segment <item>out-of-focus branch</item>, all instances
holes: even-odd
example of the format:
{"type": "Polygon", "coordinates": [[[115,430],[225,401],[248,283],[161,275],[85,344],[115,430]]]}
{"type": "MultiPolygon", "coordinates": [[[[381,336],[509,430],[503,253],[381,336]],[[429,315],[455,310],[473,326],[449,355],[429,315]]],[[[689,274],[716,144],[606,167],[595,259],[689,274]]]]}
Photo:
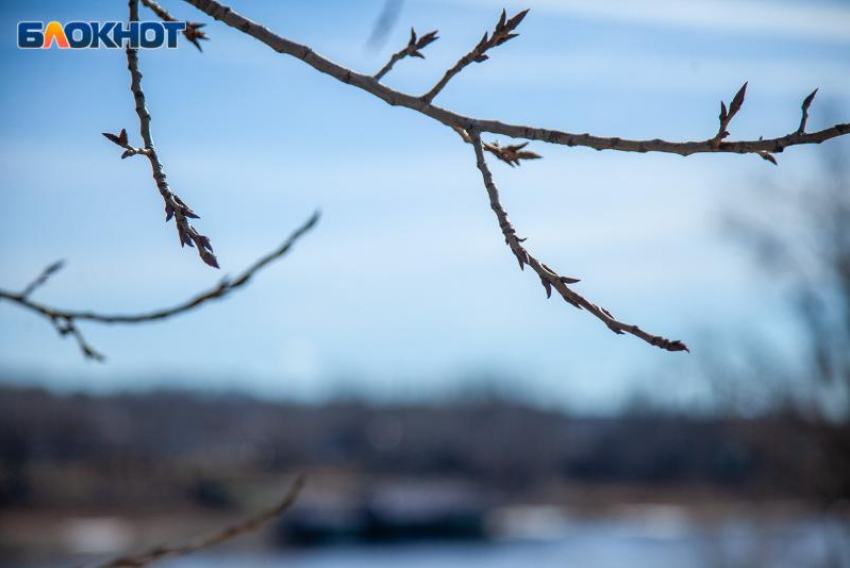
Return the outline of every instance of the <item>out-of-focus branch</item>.
{"type": "MultiPolygon", "coordinates": [[[[200,29],[206,25],[202,23],[186,22],[186,27],[183,31],[184,36],[201,52],[203,51],[199,40],[210,40],[205,32],[200,29]]],[[[163,7],[153,0],[141,0],[142,4],[151,10],[161,19],[167,22],[176,21],[163,7]]]]}
{"type": "Polygon", "coordinates": [[[372,50],[376,50],[383,47],[390,32],[396,24],[403,3],[402,0],[385,0],[384,4],[374,25],[371,33],[366,43],[366,47],[372,50]]]}
{"type": "Polygon", "coordinates": [[[513,32],[518,26],[528,13],[527,9],[522,11],[508,19],[504,8],[491,37],[487,31],[477,45],[457,62],[453,67],[446,71],[443,77],[429,92],[422,96],[423,101],[428,105],[436,97],[452,78],[473,62],[479,63],[486,61],[489,57],[486,52],[520,35],[513,32]]]}
{"type": "Polygon", "coordinates": [[[287,493],[280,502],[256,515],[229,526],[213,534],[189,543],[178,545],[160,545],[140,554],[120,557],[99,565],[97,568],[115,568],[142,567],[163,559],[184,556],[212,547],[234,538],[254,531],[284,513],[293,505],[304,485],[304,475],[299,475],[295,480],[287,493]]]}
{"type": "Polygon", "coordinates": [[[28,296],[58,269],[55,264],[45,269],[40,276],[20,293],[16,293],[0,289],[0,300],[5,300],[19,305],[48,319],[60,335],[65,336],[70,335],[76,340],[84,356],[94,360],[101,361],[105,358],[88,344],[77,325],[81,320],[105,324],[135,324],[166,319],[195,309],[209,301],[222,298],[247,284],[254,275],[271,263],[287,254],[298,240],[316,225],[320,215],[318,211],[297,229],[277,248],[257,261],[232,279],[225,278],[216,286],[191,298],[185,302],[169,308],[134,314],[106,314],[90,311],[65,310],[45,305],[31,300],[28,296]]]}
{"type": "Polygon", "coordinates": [[[420,50],[438,39],[437,30],[432,31],[418,38],[415,30],[411,27],[411,36],[407,45],[401,50],[392,55],[390,59],[385,66],[374,75],[375,80],[379,81],[392,69],[396,62],[409,56],[424,59],[425,57],[420,50]]]}
{"type": "Polygon", "coordinates": [[[36,290],[47,283],[50,277],[64,267],[64,260],[59,260],[49,265],[32,281],[28,284],[20,294],[23,298],[27,298],[29,296],[36,290]]]}
{"type": "Polygon", "coordinates": [[[688,351],[687,347],[682,341],[668,339],[648,333],[636,326],[619,321],[607,310],[590,302],[582,296],[570,289],[568,285],[578,283],[579,279],[562,276],[530,254],[522,244],[525,239],[518,237],[515,229],[509,220],[507,214],[500,201],[499,193],[485,159],[484,148],[479,135],[475,130],[469,133],[475,152],[477,165],[482,175],[483,181],[489,197],[490,205],[498,220],[500,228],[507,244],[517,259],[522,270],[527,264],[539,277],[548,297],[551,297],[553,287],[568,303],[579,309],[583,308],[602,321],[616,334],[631,334],[657,347],[670,351],[688,351]]]}

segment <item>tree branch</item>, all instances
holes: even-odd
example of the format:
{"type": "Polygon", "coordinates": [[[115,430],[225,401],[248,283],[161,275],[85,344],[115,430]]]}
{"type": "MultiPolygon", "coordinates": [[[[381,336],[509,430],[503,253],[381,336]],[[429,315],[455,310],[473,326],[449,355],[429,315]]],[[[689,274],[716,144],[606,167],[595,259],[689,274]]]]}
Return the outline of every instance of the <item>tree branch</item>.
{"type": "Polygon", "coordinates": [[[549,298],[553,288],[569,303],[579,309],[583,308],[602,321],[616,334],[629,333],[657,347],[670,351],[688,351],[687,347],[682,341],[668,339],[645,332],[637,326],[620,322],[607,310],[590,302],[582,296],[570,289],[567,285],[579,283],[579,279],[562,276],[530,254],[521,243],[526,240],[518,237],[500,201],[499,193],[486,162],[483,145],[478,132],[473,130],[469,133],[475,152],[477,164],[490,200],[490,205],[498,220],[500,228],[507,244],[517,259],[522,270],[528,264],[538,276],[549,298]]]}
{"type": "Polygon", "coordinates": [[[425,57],[420,50],[438,39],[437,30],[432,31],[418,38],[414,29],[415,28],[411,28],[411,36],[407,45],[401,50],[392,55],[386,65],[373,76],[376,81],[380,81],[393,67],[395,63],[409,56],[424,59],[425,57]]]}
{"type": "Polygon", "coordinates": [[[277,52],[297,58],[320,72],[372,94],[393,106],[400,106],[414,110],[448,126],[530,140],[536,140],[553,144],[632,152],[660,152],[687,155],[698,153],[756,153],[763,151],[778,153],[791,146],[821,143],[832,138],[850,133],[850,123],[841,123],[814,133],[803,133],[796,130],[784,136],[768,139],[725,141],[718,145],[713,145],[713,138],[699,141],[673,142],[659,139],[635,140],[572,133],[553,129],[506,123],[495,120],[473,118],[439,107],[416,96],[397,91],[377,81],[371,76],[358,73],[320,56],[311,48],[280,36],[214,0],[185,0],[213,18],[258,40],[277,52]]]}
{"type": "Polygon", "coordinates": [[[728,109],[721,103],[720,126],[717,135],[701,141],[671,142],[659,139],[633,140],[573,133],[552,129],[513,124],[462,115],[434,105],[433,100],[451,79],[472,63],[487,60],[485,52],[515,37],[514,31],[528,11],[522,11],[508,20],[504,11],[491,36],[487,33],[474,48],[457,62],[429,92],[419,97],[395,90],[382,84],[379,80],[400,57],[393,56],[387,66],[374,77],[358,73],[320,56],[309,47],[280,36],[214,0],[185,0],[210,16],[262,42],[277,52],[295,57],[318,71],[369,93],[391,105],[409,108],[452,128],[474,146],[479,168],[506,241],[522,267],[527,263],[537,273],[549,295],[553,286],[566,301],[593,314],[617,334],[629,333],[655,346],[672,351],[688,350],[684,343],[647,333],[636,326],[618,321],[606,310],[588,301],[567,287],[576,280],[560,276],[533,257],[522,246],[499,201],[497,189],[484,159],[485,149],[513,167],[525,159],[535,159],[541,157],[535,153],[524,150],[525,143],[502,147],[495,143],[481,143],[481,133],[499,134],[514,138],[541,141],[554,144],[634,152],[666,152],[685,156],[697,153],[752,153],[776,164],[773,154],[795,145],[816,144],[850,133],[850,123],[842,123],[814,133],[805,133],[805,125],[813,94],[804,101],[800,127],[785,136],[769,139],[726,141],[729,134],[726,127],[743,105],[747,83],[738,91],[728,109]]]}
{"type": "MultiPolygon", "coordinates": [[[[287,254],[298,240],[316,225],[320,215],[318,211],[297,229],[277,248],[254,263],[233,279],[224,278],[218,285],[193,297],[186,301],[173,307],[135,314],[103,314],[91,311],[65,310],[49,306],[30,300],[28,296],[36,288],[29,284],[22,293],[16,293],[0,289],[0,300],[7,300],[47,318],[54,326],[58,333],[63,336],[71,335],[77,342],[84,356],[101,362],[104,357],[88,344],[77,326],[78,321],[89,321],[104,324],[135,324],[166,319],[193,310],[210,301],[224,297],[247,284],[254,275],[271,263],[287,254]]],[[[35,282],[39,281],[52,267],[48,267],[35,282]]]]}
{"type": "MultiPolygon", "coordinates": [[[[181,246],[196,247],[200,257],[207,265],[218,268],[219,266],[209,238],[201,234],[188,222],[189,218],[196,219],[200,217],[172,192],[167,181],[165,172],[154,145],[150,128],[151,116],[147,110],[145,96],[141,86],[142,75],[139,69],[138,50],[127,45],[126,51],[128,66],[131,76],[131,89],[135,102],[135,109],[139,118],[141,135],[144,142],[144,149],[134,148],[128,144],[126,130],[122,130],[119,135],[104,134],[107,138],[126,149],[122,158],[138,154],[145,155],[150,161],[153,177],[165,204],[166,222],[174,218],[181,246]]],[[[138,0],[129,0],[130,22],[138,21],[138,0]]]]}
{"type": "Polygon", "coordinates": [[[189,555],[198,551],[215,546],[223,542],[254,531],[279,516],[290,508],[296,500],[304,485],[305,480],[303,475],[298,475],[287,493],[280,502],[254,516],[227,527],[213,534],[195,541],[179,545],[160,545],[140,554],[116,558],[99,565],[97,568],[114,568],[141,567],[163,559],[189,555]]]}

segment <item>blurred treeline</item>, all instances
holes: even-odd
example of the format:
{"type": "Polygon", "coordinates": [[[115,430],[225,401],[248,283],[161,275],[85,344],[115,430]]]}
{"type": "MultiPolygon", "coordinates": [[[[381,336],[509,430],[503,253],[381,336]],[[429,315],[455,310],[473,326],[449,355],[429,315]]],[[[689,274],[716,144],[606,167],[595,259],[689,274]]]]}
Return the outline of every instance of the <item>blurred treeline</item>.
{"type": "Polygon", "coordinates": [[[223,507],[237,506],[239,481],[295,471],[332,471],[341,476],[378,478],[453,479],[471,484],[497,501],[559,501],[559,487],[633,487],[648,490],[712,488],[747,498],[795,498],[825,505],[850,496],[850,479],[835,468],[834,456],[823,455],[823,439],[849,440],[847,424],[805,420],[799,414],[785,413],[752,419],[685,416],[681,414],[647,413],[613,417],[574,417],[494,397],[419,404],[371,406],[363,402],[343,401],[312,405],[264,401],[237,395],[203,395],[172,391],[102,396],[51,393],[41,389],[7,387],[0,389],[0,507],[113,511],[166,510],[177,505],[223,507]]]}

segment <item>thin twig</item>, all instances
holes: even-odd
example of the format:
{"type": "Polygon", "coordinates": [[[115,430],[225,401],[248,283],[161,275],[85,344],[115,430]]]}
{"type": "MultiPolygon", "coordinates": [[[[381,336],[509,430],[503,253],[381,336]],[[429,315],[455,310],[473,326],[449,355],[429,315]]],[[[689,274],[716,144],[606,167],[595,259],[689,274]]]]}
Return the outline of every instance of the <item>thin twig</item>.
{"type": "Polygon", "coordinates": [[[728,125],[743,105],[745,98],[748,82],[745,82],[733,98],[728,110],[724,102],[721,100],[721,110],[719,116],[719,127],[718,132],[711,142],[718,147],[723,140],[731,134],[727,130],[728,125]]]}
{"type": "MultiPolygon", "coordinates": [[[[203,51],[199,40],[210,40],[205,32],[200,29],[206,25],[202,23],[186,22],[186,27],[182,33],[199,51],[203,51]]],[[[171,22],[176,21],[163,7],[153,0],[141,0],[142,4],[154,12],[162,21],[171,22]]]]}
{"type": "Polygon", "coordinates": [[[386,65],[372,77],[379,82],[393,67],[395,63],[408,56],[425,59],[425,57],[420,50],[438,39],[437,30],[432,31],[418,38],[414,28],[411,28],[411,35],[408,44],[401,50],[392,55],[386,65]]]}
{"type": "Polygon", "coordinates": [[[485,62],[489,57],[485,52],[518,36],[518,34],[512,33],[525,17],[529,10],[521,11],[508,20],[504,8],[500,18],[491,37],[487,32],[474,48],[460,59],[453,67],[446,71],[442,78],[429,92],[422,96],[422,100],[426,103],[431,103],[452,78],[473,62],[485,62]]]}
{"type": "MultiPolygon", "coordinates": [[[[165,204],[166,221],[174,218],[181,246],[189,245],[196,248],[201,259],[210,266],[218,268],[219,266],[209,238],[199,233],[187,220],[191,218],[196,219],[200,217],[176,195],[170,189],[163,166],[154,145],[150,128],[151,116],[146,107],[145,96],[141,86],[142,74],[139,69],[138,50],[133,48],[128,44],[126,50],[128,66],[131,76],[131,89],[135,102],[135,109],[139,118],[141,135],[144,142],[144,151],[132,147],[127,144],[126,130],[122,130],[117,142],[112,136],[104,134],[114,142],[128,149],[121,158],[136,154],[143,154],[149,159],[154,179],[165,204]]],[[[129,0],[130,22],[139,21],[138,0],[129,0]]]]}
{"type": "Polygon", "coordinates": [[[303,475],[298,475],[284,498],[274,506],[261,512],[256,515],[229,526],[213,534],[195,541],[179,545],[160,545],[140,554],[120,557],[99,565],[97,568],[114,568],[141,567],[163,559],[189,555],[198,551],[212,547],[239,536],[252,532],[281,515],[293,505],[304,485],[305,480],[303,475]]]}
{"type": "Polygon", "coordinates": [[[475,150],[477,165],[482,175],[483,181],[489,197],[490,205],[496,216],[507,244],[517,259],[522,270],[526,265],[530,266],[539,277],[548,297],[551,297],[552,289],[557,290],[564,300],[579,309],[583,308],[605,323],[615,334],[629,333],[657,347],[670,351],[688,351],[687,347],[682,341],[668,339],[645,332],[637,326],[620,322],[607,310],[590,302],[582,296],[570,289],[567,285],[579,283],[579,279],[562,276],[530,254],[522,243],[525,239],[519,238],[500,201],[499,193],[486,162],[483,146],[479,134],[475,131],[470,131],[471,142],[475,150]]]}
{"type": "Polygon", "coordinates": [[[135,314],[106,314],[90,311],[65,310],[45,305],[31,300],[27,291],[31,285],[20,294],[0,289],[0,300],[7,300],[47,318],[62,336],[70,335],[75,338],[85,357],[101,361],[104,357],[88,344],[76,324],[80,321],[89,321],[104,324],[135,324],[166,319],[192,310],[211,300],[222,298],[248,283],[251,278],[269,264],[285,255],[301,237],[314,227],[319,219],[320,213],[317,211],[302,225],[297,229],[277,248],[261,258],[231,280],[227,278],[222,279],[218,285],[193,297],[186,301],[173,307],[135,314]]]}
{"type": "Polygon", "coordinates": [[[813,101],[818,91],[817,87],[805,98],[801,106],[802,115],[800,124],[798,128],[798,133],[803,134],[806,128],[809,116],[808,112],[809,108],[813,101]]]}
{"type": "Polygon", "coordinates": [[[47,283],[47,282],[52,275],[60,270],[64,267],[64,260],[59,260],[47,266],[33,281],[29,283],[21,293],[21,296],[25,298],[32,294],[37,289],[47,283]]]}

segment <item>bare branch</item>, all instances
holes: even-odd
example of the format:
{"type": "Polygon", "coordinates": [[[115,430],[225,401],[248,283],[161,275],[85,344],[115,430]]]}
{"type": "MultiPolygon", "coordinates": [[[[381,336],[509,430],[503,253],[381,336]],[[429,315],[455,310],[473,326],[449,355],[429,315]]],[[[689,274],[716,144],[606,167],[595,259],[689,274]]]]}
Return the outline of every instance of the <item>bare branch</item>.
{"type": "Polygon", "coordinates": [[[33,281],[29,283],[21,293],[21,296],[25,298],[32,294],[37,289],[45,284],[53,274],[64,268],[64,260],[59,260],[47,266],[33,281]]]}
{"type": "Polygon", "coordinates": [[[276,505],[240,522],[229,526],[213,534],[195,541],[178,545],[160,545],[140,554],[120,557],[99,565],[97,568],[113,568],[142,567],[163,559],[184,556],[212,547],[234,538],[254,531],[281,515],[291,507],[296,500],[304,485],[305,479],[303,475],[298,475],[286,495],[276,505]]]}
{"type": "Polygon", "coordinates": [[[424,59],[425,57],[420,50],[438,39],[437,30],[432,31],[418,38],[414,29],[415,28],[411,28],[411,37],[406,47],[392,55],[390,59],[384,67],[373,76],[375,80],[379,81],[391,70],[395,63],[408,56],[420,58],[424,59]]]}
{"type": "Polygon", "coordinates": [[[539,277],[549,298],[553,288],[557,290],[564,300],[579,309],[583,308],[602,321],[616,334],[631,334],[657,347],[670,351],[688,351],[687,346],[682,342],[647,333],[635,325],[627,324],[616,320],[609,311],[590,302],[582,296],[570,289],[567,285],[578,283],[579,279],[562,276],[530,254],[523,244],[524,239],[518,237],[500,201],[499,193],[486,162],[483,146],[479,134],[474,130],[469,133],[475,152],[478,167],[481,172],[484,184],[488,194],[491,208],[495,213],[506,242],[518,261],[521,269],[526,265],[530,266],[539,277]]]}
{"type": "Polygon", "coordinates": [[[320,72],[365,91],[390,104],[414,110],[450,127],[502,135],[514,138],[540,141],[558,145],[587,147],[599,150],[613,150],[631,152],[657,152],[672,153],[686,156],[697,153],[731,153],[748,154],[763,151],[778,153],[789,147],[807,144],[819,144],[827,140],[850,133],[850,123],[841,123],[814,133],[793,132],[778,138],[734,141],[724,141],[717,145],[713,143],[713,138],[699,141],[673,142],[660,139],[632,140],[615,137],[601,137],[588,134],[579,134],[553,129],[505,123],[501,121],[475,118],[450,111],[425,101],[422,97],[399,92],[377,81],[371,76],[358,73],[318,55],[312,48],[280,36],[214,0],[185,0],[211,17],[262,42],[275,51],[297,58],[320,72]]]}
{"type": "Polygon", "coordinates": [[[487,51],[502,44],[519,35],[513,32],[526,16],[529,10],[524,10],[508,19],[504,8],[500,18],[491,36],[486,32],[477,45],[446,72],[442,79],[427,93],[421,97],[425,103],[430,104],[452,78],[473,62],[485,62],[488,58],[487,51]]]}
{"type": "Polygon", "coordinates": [[[52,307],[28,299],[32,283],[21,294],[0,289],[0,300],[6,300],[15,303],[48,319],[61,336],[71,335],[77,342],[85,357],[101,361],[105,358],[92,348],[85,340],[77,325],[78,321],[89,321],[104,324],[135,324],[166,319],[195,309],[209,301],[222,298],[247,284],[254,275],[271,263],[287,254],[298,240],[315,226],[320,216],[318,210],[301,226],[297,229],[277,248],[257,261],[231,280],[226,277],[216,286],[191,298],[185,302],[169,308],[134,314],[102,314],[98,312],[66,310],[52,307]]]}
{"type": "MultiPolygon", "coordinates": [[[[200,29],[206,25],[201,23],[186,22],[186,27],[183,31],[184,36],[201,52],[203,51],[199,40],[210,40],[205,32],[200,29]]],[[[142,4],[153,11],[158,17],[164,21],[169,22],[176,21],[163,7],[153,0],[141,0],[142,4]]]]}
{"type": "MultiPolygon", "coordinates": [[[[126,51],[129,70],[131,74],[131,88],[135,101],[135,107],[140,123],[140,130],[144,143],[144,150],[137,149],[128,145],[126,132],[123,128],[119,136],[103,133],[108,139],[127,149],[122,158],[135,154],[142,154],[148,157],[157,187],[165,203],[166,221],[174,218],[181,246],[196,247],[202,261],[215,268],[219,267],[209,238],[200,234],[188,221],[189,217],[196,219],[200,217],[171,191],[161,162],[154,146],[150,128],[151,117],[146,107],[145,96],[141,86],[142,75],[138,63],[138,50],[127,45],[126,51]]],[[[138,0],[129,0],[130,21],[138,21],[138,0]]]]}
{"type": "Polygon", "coordinates": [[[841,123],[814,133],[805,133],[804,128],[808,108],[814,93],[804,103],[804,115],[802,127],[786,135],[770,139],[726,141],[728,124],[741,108],[745,98],[747,82],[739,89],[728,108],[721,102],[720,127],[714,137],[698,141],[672,142],[659,139],[635,140],[572,133],[558,130],[513,124],[462,115],[434,105],[432,100],[453,77],[471,63],[488,59],[485,52],[515,37],[514,31],[528,11],[523,11],[508,20],[504,10],[492,36],[486,34],[473,50],[458,61],[426,95],[418,97],[389,88],[373,76],[358,73],[320,56],[309,47],[280,36],[214,0],[185,0],[211,17],[260,41],[277,52],[295,57],[318,71],[369,93],[393,106],[401,106],[418,112],[452,128],[475,147],[479,167],[506,240],[522,266],[529,264],[537,273],[550,295],[553,285],[567,302],[590,312],[617,334],[630,333],[653,345],[672,351],[688,350],[684,343],[649,334],[637,327],[618,321],[606,310],[591,303],[566,286],[574,280],[559,276],[529,254],[521,245],[498,200],[498,193],[484,159],[485,149],[513,167],[525,159],[537,159],[540,155],[524,150],[526,142],[503,147],[496,143],[481,143],[481,133],[499,134],[526,141],[536,140],[554,144],[633,152],[664,152],[686,156],[697,153],[728,153],[755,154],[775,164],[777,159],[772,154],[782,152],[785,148],[805,144],[819,144],[827,140],[850,133],[850,123],[841,123]]]}

